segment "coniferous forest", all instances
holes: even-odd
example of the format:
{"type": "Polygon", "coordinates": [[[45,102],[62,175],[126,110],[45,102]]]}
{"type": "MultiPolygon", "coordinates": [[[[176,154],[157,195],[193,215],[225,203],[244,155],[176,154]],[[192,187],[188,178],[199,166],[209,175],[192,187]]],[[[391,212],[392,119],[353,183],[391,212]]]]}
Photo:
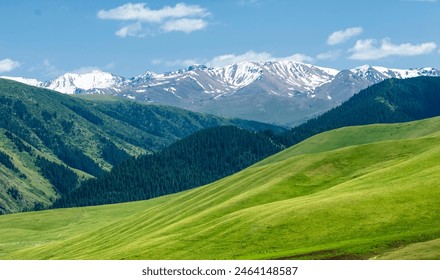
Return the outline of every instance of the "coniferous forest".
{"type": "Polygon", "coordinates": [[[181,191],[203,185],[233,174],[281,150],[280,146],[275,144],[265,133],[259,133],[251,132],[231,126],[205,129],[173,144],[161,151],[151,155],[146,155],[130,159],[113,168],[111,172],[106,173],[94,179],[87,180],[78,188],[55,202],[53,207],[72,207],[116,203],[128,201],[147,199],[181,191]]]}

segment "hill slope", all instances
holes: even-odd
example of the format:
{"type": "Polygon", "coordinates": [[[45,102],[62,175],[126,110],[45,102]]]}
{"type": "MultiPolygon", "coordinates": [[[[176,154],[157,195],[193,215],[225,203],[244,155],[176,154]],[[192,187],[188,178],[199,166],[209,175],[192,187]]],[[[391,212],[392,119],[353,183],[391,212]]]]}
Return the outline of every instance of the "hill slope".
{"type": "MultiPolygon", "coordinates": [[[[363,259],[386,254],[400,247],[438,239],[440,235],[440,190],[437,183],[440,179],[440,117],[411,123],[346,128],[321,134],[310,139],[322,145],[314,150],[306,141],[300,146],[292,147],[240,172],[209,185],[188,191],[151,200],[124,204],[17,214],[0,217],[0,233],[3,240],[0,246],[0,257],[6,259],[266,259],[288,258],[325,259],[363,259]],[[338,143],[334,138],[348,140],[338,143]],[[368,134],[368,140],[361,137],[368,134]],[[360,135],[352,138],[344,136],[360,135]]],[[[428,258],[440,258],[438,251],[430,251],[428,245],[428,258]]]]}
{"type": "Polygon", "coordinates": [[[96,176],[131,156],[159,150],[184,137],[204,128],[226,125],[233,125],[252,130],[270,129],[274,126],[253,122],[221,118],[213,116],[194,113],[180,109],[162,106],[153,106],[126,101],[88,101],[75,98],[48,90],[29,86],[12,81],[0,79],[0,153],[2,161],[0,161],[0,214],[30,209],[37,209],[51,204],[56,198],[73,189],[82,177],[96,176]]]}

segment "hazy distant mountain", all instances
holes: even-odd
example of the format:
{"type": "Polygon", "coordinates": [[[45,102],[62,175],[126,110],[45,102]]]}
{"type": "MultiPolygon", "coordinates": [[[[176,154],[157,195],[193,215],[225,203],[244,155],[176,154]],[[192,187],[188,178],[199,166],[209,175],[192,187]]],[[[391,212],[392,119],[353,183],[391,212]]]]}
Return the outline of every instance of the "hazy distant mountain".
{"type": "Polygon", "coordinates": [[[174,106],[199,112],[203,112],[230,117],[234,117],[292,126],[299,124],[310,118],[321,114],[347,100],[356,93],[365,88],[389,78],[406,78],[422,76],[440,76],[440,71],[433,68],[401,69],[391,69],[383,67],[365,65],[348,70],[338,70],[289,61],[279,61],[275,62],[243,62],[219,68],[208,68],[202,65],[191,66],[187,69],[162,74],[158,74],[148,71],[139,76],[127,79],[108,73],[97,71],[81,75],[69,73],[47,82],[33,85],[41,86],[65,93],[81,93],[90,94],[95,93],[116,95],[140,101],[174,106]]]}

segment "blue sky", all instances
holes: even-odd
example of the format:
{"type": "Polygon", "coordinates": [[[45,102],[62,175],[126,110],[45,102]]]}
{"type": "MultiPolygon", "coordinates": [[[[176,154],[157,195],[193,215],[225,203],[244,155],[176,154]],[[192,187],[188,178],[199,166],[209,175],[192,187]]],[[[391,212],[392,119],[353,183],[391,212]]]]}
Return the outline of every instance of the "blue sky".
{"type": "Polygon", "coordinates": [[[180,69],[193,64],[204,64],[212,67],[245,61],[290,59],[338,69],[346,69],[365,64],[378,65],[393,68],[405,68],[430,66],[440,69],[440,0],[364,0],[352,1],[284,0],[164,1],[74,0],[0,0],[0,75],[17,76],[47,80],[67,72],[85,72],[98,69],[126,77],[139,75],[148,70],[159,73],[180,69]]]}

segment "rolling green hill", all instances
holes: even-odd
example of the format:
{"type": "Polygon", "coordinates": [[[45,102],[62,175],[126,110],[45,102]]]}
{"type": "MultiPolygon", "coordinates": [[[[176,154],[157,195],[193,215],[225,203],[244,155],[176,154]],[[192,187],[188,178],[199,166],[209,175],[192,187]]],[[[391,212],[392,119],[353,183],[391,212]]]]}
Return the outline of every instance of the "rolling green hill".
{"type": "Polygon", "coordinates": [[[438,243],[440,229],[440,117],[410,123],[349,127],[320,134],[298,145],[281,152],[240,172],[208,185],[184,192],[145,201],[93,207],[53,210],[0,216],[0,258],[5,259],[348,259],[393,258],[440,259],[438,243]]]}
{"type": "Polygon", "coordinates": [[[69,192],[76,187],[78,181],[98,175],[130,157],[159,150],[178,140],[204,128],[227,125],[232,125],[252,130],[279,129],[273,126],[255,122],[217,117],[164,106],[143,105],[135,102],[111,100],[84,100],[44,89],[29,86],[0,78],[0,214],[33,209],[37,210],[51,205],[56,198],[69,192]]]}

